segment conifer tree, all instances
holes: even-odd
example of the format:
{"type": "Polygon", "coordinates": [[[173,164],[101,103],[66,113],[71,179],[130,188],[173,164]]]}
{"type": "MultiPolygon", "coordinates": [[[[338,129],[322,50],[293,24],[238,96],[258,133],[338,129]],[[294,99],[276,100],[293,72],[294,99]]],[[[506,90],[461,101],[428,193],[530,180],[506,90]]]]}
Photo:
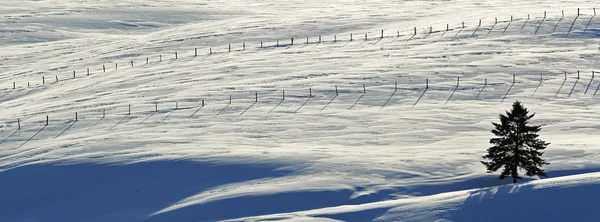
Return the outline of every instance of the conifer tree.
{"type": "Polygon", "coordinates": [[[528,115],[528,110],[519,103],[521,102],[517,101],[512,104],[512,110],[499,115],[500,123],[491,123],[496,127],[491,131],[496,137],[490,139],[490,143],[494,145],[487,149],[488,154],[483,157],[484,161],[480,161],[486,166],[488,174],[503,168],[499,179],[503,179],[507,177],[513,178],[513,183],[517,183],[519,179],[523,179],[519,175],[519,169],[525,172],[525,176],[542,176],[547,177],[547,173],[540,167],[550,164],[541,158],[543,151],[550,143],[538,139],[538,133],[541,129],[541,126],[533,126],[529,125],[529,121],[536,115],[534,114],[528,115]]]}

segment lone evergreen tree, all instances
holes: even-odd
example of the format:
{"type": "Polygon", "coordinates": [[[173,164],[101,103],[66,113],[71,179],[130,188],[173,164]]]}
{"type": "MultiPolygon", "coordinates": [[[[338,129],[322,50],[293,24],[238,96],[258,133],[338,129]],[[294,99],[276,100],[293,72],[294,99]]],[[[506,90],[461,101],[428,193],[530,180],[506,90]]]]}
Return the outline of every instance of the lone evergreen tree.
{"type": "Polygon", "coordinates": [[[528,115],[528,110],[522,106],[519,101],[515,101],[512,106],[512,110],[499,115],[500,123],[491,123],[496,127],[491,132],[497,137],[490,139],[490,143],[494,145],[487,149],[488,154],[483,157],[484,161],[480,161],[486,166],[488,174],[503,168],[502,172],[499,179],[503,179],[507,177],[512,177],[515,184],[521,178],[518,173],[519,168],[525,171],[525,176],[534,176],[534,175],[547,177],[547,175],[541,167],[550,164],[541,158],[544,149],[550,144],[538,139],[538,133],[541,129],[541,126],[534,126],[528,125],[529,120],[533,118],[535,114],[528,115]]]}

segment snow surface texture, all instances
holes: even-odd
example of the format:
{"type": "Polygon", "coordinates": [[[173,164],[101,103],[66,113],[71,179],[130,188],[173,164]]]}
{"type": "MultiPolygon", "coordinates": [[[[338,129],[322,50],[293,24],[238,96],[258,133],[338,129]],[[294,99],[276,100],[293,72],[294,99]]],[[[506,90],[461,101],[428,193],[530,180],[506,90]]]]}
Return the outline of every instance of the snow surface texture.
{"type": "Polygon", "coordinates": [[[592,1],[527,1],[506,3],[502,1],[300,1],[120,1],[26,1],[2,0],[0,10],[0,221],[257,221],[264,220],[325,221],[490,221],[506,219],[496,211],[519,212],[514,220],[597,221],[593,203],[598,199],[600,155],[598,88],[600,79],[591,76],[600,65],[600,23],[594,15],[592,1]],[[537,180],[514,186],[487,173],[479,162],[489,146],[491,124],[516,99],[537,114],[533,123],[543,125],[541,138],[552,143],[544,156],[552,164],[546,167],[551,179],[537,180]]]}

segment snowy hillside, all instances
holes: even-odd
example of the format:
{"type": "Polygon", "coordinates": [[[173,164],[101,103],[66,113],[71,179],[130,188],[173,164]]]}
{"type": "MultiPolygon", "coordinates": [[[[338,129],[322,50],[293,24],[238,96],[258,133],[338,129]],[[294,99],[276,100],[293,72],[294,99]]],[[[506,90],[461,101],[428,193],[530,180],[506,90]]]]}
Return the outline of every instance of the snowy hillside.
{"type": "Polygon", "coordinates": [[[367,221],[494,221],[505,217],[485,218],[495,208],[519,210],[519,220],[555,220],[596,221],[592,208],[599,182],[600,136],[600,76],[591,73],[600,70],[600,24],[591,1],[528,1],[507,3],[500,1],[326,1],[196,1],[186,0],[24,1],[2,0],[0,8],[0,221],[216,221],[220,220],[367,221]],[[492,124],[517,99],[536,115],[533,123],[543,125],[541,139],[551,142],[545,154],[549,179],[531,181],[515,186],[486,172],[480,161],[490,143],[492,124]],[[547,209],[545,214],[524,215],[533,207],[547,209]]]}

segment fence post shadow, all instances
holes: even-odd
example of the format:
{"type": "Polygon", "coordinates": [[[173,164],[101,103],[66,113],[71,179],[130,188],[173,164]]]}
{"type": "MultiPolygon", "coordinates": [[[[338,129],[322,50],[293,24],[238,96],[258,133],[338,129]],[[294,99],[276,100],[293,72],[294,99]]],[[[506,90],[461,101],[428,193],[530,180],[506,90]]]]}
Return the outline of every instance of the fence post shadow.
{"type": "Polygon", "coordinates": [[[459,87],[459,84],[460,78],[457,79],[457,84],[453,91],[447,100],[444,105],[446,105],[451,99],[459,87]]]}
{"type": "Polygon", "coordinates": [[[397,80],[395,83],[395,86],[394,90],[390,96],[382,106],[380,109],[381,109],[387,105],[388,103],[398,90],[397,85],[397,80]]]}
{"type": "Polygon", "coordinates": [[[242,112],[241,111],[240,116],[242,115],[255,105],[257,102],[256,100],[255,102],[254,102],[242,112]]]}
{"type": "Polygon", "coordinates": [[[360,97],[347,109],[350,110],[361,100],[361,99],[366,93],[362,93],[360,97]]]}
{"type": "Polygon", "coordinates": [[[497,18],[495,18],[495,23],[494,24],[490,29],[487,34],[488,36],[490,34],[493,29],[494,29],[498,22],[497,23],[497,18]]]}
{"type": "Polygon", "coordinates": [[[86,130],[86,132],[90,130],[103,120],[105,117],[104,116],[102,117],[90,127],[86,130]]]}
{"type": "Polygon", "coordinates": [[[296,113],[310,101],[312,97],[312,90],[313,89],[309,88],[309,96],[307,100],[299,107],[293,112],[296,113]]]}
{"type": "Polygon", "coordinates": [[[472,36],[475,36],[476,33],[481,26],[481,20],[480,18],[478,26],[476,28],[472,34],[472,36]]]}
{"type": "Polygon", "coordinates": [[[15,134],[21,130],[15,130],[14,132],[7,137],[1,141],[0,140],[0,144],[4,143],[6,141],[10,138],[15,134]]]}
{"type": "Polygon", "coordinates": [[[361,99],[366,93],[366,88],[364,83],[363,86],[363,90],[364,88],[362,95],[356,100],[352,106],[350,106],[348,110],[351,110],[361,99]]]}
{"type": "Polygon", "coordinates": [[[590,19],[587,24],[584,30],[584,32],[586,32],[589,26],[596,15],[595,13],[590,19]]]}
{"type": "Polygon", "coordinates": [[[513,81],[511,85],[501,101],[501,103],[505,100],[510,92],[514,86],[516,82],[515,79],[515,74],[513,74],[513,81]]]}
{"type": "Polygon", "coordinates": [[[78,122],[76,121],[72,121],[72,123],[68,125],[68,127],[66,128],[59,134],[55,137],[52,139],[55,139],[59,137],[65,133],[67,131],[76,123],[78,122]]]}
{"type": "Polygon", "coordinates": [[[534,33],[535,36],[539,30],[541,26],[544,22],[546,18],[546,11],[544,11],[544,16],[540,23],[536,29],[534,33]]]}
{"type": "Polygon", "coordinates": [[[588,91],[595,77],[595,73],[596,72],[592,71],[592,76],[588,84],[584,93],[584,95],[587,94],[588,91]]]}
{"type": "Polygon", "coordinates": [[[530,14],[529,13],[527,19],[523,25],[520,30],[522,31],[528,22],[529,22],[530,18],[530,14]]]}
{"type": "Polygon", "coordinates": [[[334,97],[319,111],[323,111],[326,108],[338,97],[339,93],[336,85],[335,88],[336,93],[334,97]]]}
{"type": "Polygon", "coordinates": [[[162,119],[161,122],[163,122],[175,112],[179,109],[176,109],[178,108],[174,109],[173,110],[169,112],[169,114],[162,119]]]}
{"type": "Polygon", "coordinates": [[[9,90],[7,91],[9,92],[4,93],[1,97],[0,95],[0,99],[7,95],[13,91],[15,90],[13,89],[9,90]]]}
{"type": "Polygon", "coordinates": [[[459,36],[457,35],[459,34],[465,29],[465,25],[463,20],[461,29],[459,29],[459,30],[455,35],[455,36],[459,36]]]}
{"type": "Polygon", "coordinates": [[[406,40],[408,41],[412,40],[417,34],[417,31],[415,26],[414,28],[414,32],[412,36],[408,39],[406,40]]]}
{"type": "Polygon", "coordinates": [[[231,104],[230,102],[229,104],[228,104],[219,111],[213,118],[217,117],[219,115],[228,108],[231,104]]]}
{"type": "Polygon", "coordinates": [[[418,103],[422,98],[428,90],[428,88],[426,88],[417,100],[412,106],[413,107],[417,105],[418,103]]]}
{"type": "Polygon", "coordinates": [[[557,92],[555,96],[556,97],[557,97],[560,91],[566,82],[567,80],[566,72],[563,74],[565,75],[563,83],[562,83],[557,92]]]}
{"type": "Polygon", "coordinates": [[[124,116],[115,124],[106,131],[112,131],[112,129],[113,129],[122,122],[130,116],[131,115],[126,115],[124,116]]]}
{"type": "Polygon", "coordinates": [[[33,135],[23,143],[17,147],[17,149],[21,147],[30,141],[42,131],[49,125],[45,125],[33,135]]]}
{"type": "Polygon", "coordinates": [[[541,73],[540,77],[540,81],[538,85],[530,97],[533,97],[534,95],[542,84],[543,80],[543,77],[541,73]]]}
{"type": "Polygon", "coordinates": [[[575,23],[579,17],[579,14],[578,14],[573,21],[569,29],[567,34],[571,34],[569,33],[571,32],[573,27],[575,23]]]}
{"type": "Polygon", "coordinates": [[[269,114],[279,106],[283,103],[284,100],[283,99],[281,100],[280,101],[277,105],[267,112],[267,114],[269,114]]]}
{"type": "Polygon", "coordinates": [[[574,90],[577,84],[580,79],[579,76],[578,77],[575,82],[573,86],[568,95],[568,99],[570,97],[574,90]]]}
{"type": "Polygon", "coordinates": [[[285,98],[285,90],[283,90],[282,93],[282,98],[278,104],[270,110],[269,110],[267,114],[269,114],[284,102],[285,98]]]}
{"type": "Polygon", "coordinates": [[[555,26],[554,24],[554,29],[552,29],[553,34],[555,32],[557,27],[559,26],[557,25],[561,23],[560,22],[566,17],[564,15],[558,19],[558,23],[557,21],[555,26]]]}
{"type": "Polygon", "coordinates": [[[486,87],[487,85],[487,78],[485,78],[483,87],[482,88],[479,92],[475,99],[476,100],[478,99],[486,87]]]}

